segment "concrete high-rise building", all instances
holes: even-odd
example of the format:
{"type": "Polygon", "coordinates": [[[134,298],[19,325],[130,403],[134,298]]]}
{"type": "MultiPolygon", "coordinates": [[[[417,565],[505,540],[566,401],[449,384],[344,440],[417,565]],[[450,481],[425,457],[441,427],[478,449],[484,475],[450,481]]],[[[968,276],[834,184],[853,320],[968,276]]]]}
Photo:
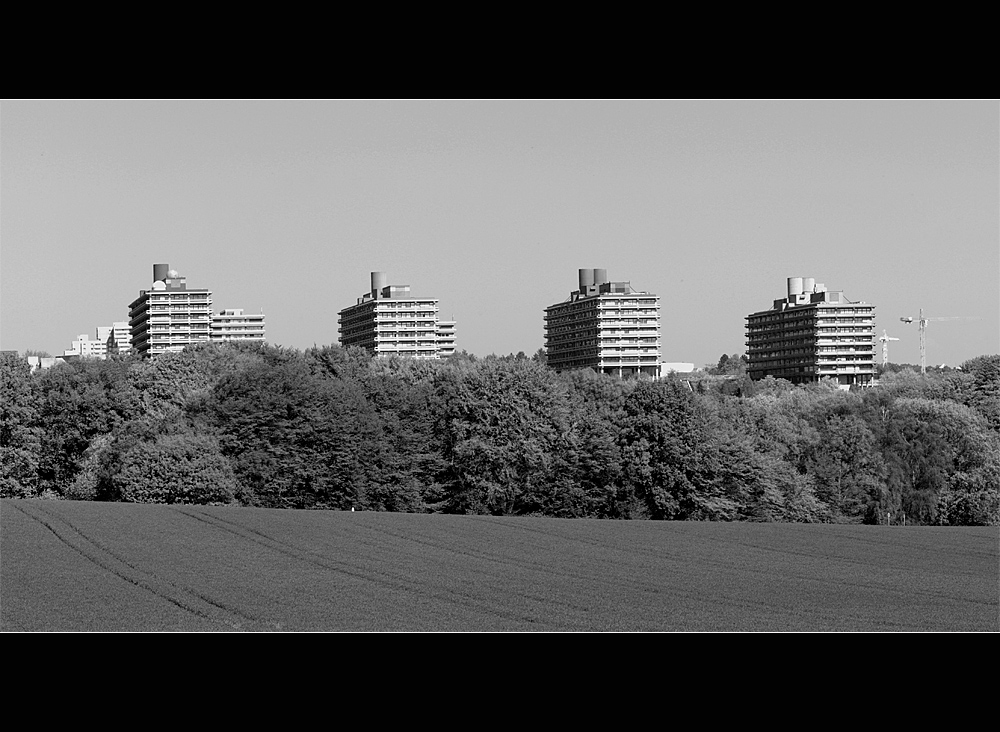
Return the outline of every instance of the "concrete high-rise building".
{"type": "Polygon", "coordinates": [[[371,272],[371,290],[357,299],[357,304],[339,311],[339,339],[342,346],[355,346],[364,348],[378,356],[396,355],[420,358],[436,359],[452,354],[455,348],[455,322],[438,320],[439,302],[436,298],[415,297],[411,294],[409,285],[389,285],[383,272],[371,272]]]}
{"type": "Polygon", "coordinates": [[[189,289],[186,284],[186,278],[181,276],[167,264],[153,264],[153,282],[150,290],[141,290],[137,299],[129,305],[129,323],[132,348],[143,357],[181,350],[186,346],[210,341],[212,294],[208,289],[189,289]]]}
{"type": "Polygon", "coordinates": [[[811,277],[793,277],[787,279],[787,296],[774,301],[771,309],[750,314],[746,317],[748,374],[755,381],[770,376],[785,379],[797,384],[815,382],[827,377],[835,379],[842,388],[869,385],[875,375],[875,307],[869,303],[849,301],[841,291],[831,291],[811,277]]]}
{"type": "Polygon", "coordinates": [[[660,336],[659,296],[633,289],[629,282],[611,282],[605,269],[579,269],[579,289],[571,292],[566,300],[545,309],[545,331],[547,364],[558,371],[585,368],[621,377],[645,375],[655,378],[660,376],[661,349],[660,336]]]}
{"type": "Polygon", "coordinates": [[[212,316],[210,337],[212,342],[227,341],[244,341],[265,342],[265,317],[263,313],[253,314],[245,314],[243,309],[225,309],[212,316]]]}

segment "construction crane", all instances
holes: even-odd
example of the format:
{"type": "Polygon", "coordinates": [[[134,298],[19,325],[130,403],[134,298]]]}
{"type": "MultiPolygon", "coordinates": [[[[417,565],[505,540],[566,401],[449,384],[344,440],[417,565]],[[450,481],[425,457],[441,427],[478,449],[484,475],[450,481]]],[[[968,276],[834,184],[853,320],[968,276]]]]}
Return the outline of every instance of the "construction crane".
{"type": "Polygon", "coordinates": [[[888,361],[888,341],[897,341],[901,339],[893,337],[888,337],[885,329],[883,332],[883,336],[878,339],[882,344],[882,365],[884,370],[887,365],[888,361]]]}
{"type": "MultiPolygon", "coordinates": [[[[926,375],[926,330],[927,324],[931,321],[973,320],[978,320],[981,318],[974,316],[955,316],[924,318],[922,307],[919,312],[918,324],[919,332],[920,360],[920,370],[922,375],[926,375]]],[[[911,317],[900,317],[901,322],[911,323],[915,320],[911,317]]]]}

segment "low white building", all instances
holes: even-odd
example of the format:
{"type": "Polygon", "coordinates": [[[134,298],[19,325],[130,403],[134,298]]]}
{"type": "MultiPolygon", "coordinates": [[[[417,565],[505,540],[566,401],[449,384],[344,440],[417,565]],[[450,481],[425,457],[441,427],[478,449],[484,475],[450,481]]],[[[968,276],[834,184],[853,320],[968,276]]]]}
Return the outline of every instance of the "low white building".
{"type": "Polygon", "coordinates": [[[456,321],[438,321],[436,336],[439,356],[443,358],[455,354],[456,332],[456,321]]]}
{"type": "Polygon", "coordinates": [[[127,321],[114,322],[111,326],[98,326],[97,333],[98,340],[104,340],[106,344],[106,351],[108,355],[115,354],[125,355],[131,351],[130,329],[127,321]]]}
{"type": "Polygon", "coordinates": [[[72,343],[72,347],[64,351],[63,356],[72,357],[72,356],[104,359],[108,354],[127,354],[131,349],[129,326],[128,321],[115,322],[110,326],[97,326],[96,331],[96,340],[92,340],[85,334],[81,334],[72,343]]]}
{"type": "Polygon", "coordinates": [[[105,359],[107,352],[107,347],[106,340],[101,340],[99,336],[97,340],[92,340],[85,334],[80,334],[76,340],[72,341],[72,347],[64,351],[63,356],[72,356],[105,359]]]}
{"type": "Polygon", "coordinates": [[[212,316],[210,338],[212,342],[231,341],[244,341],[265,342],[265,317],[263,313],[253,314],[246,314],[243,309],[224,309],[212,316]]]}
{"type": "Polygon", "coordinates": [[[44,370],[52,367],[58,364],[62,364],[66,362],[64,357],[52,357],[26,356],[25,358],[32,372],[40,369],[44,370]]]}

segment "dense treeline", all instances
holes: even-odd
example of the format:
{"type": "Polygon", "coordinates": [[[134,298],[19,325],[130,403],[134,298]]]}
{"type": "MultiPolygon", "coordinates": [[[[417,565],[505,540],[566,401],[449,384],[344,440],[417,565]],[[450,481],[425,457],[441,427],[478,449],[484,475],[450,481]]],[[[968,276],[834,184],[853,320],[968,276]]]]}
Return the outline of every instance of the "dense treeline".
{"type": "Polygon", "coordinates": [[[1000,523],[1000,356],[979,356],[956,370],[921,377],[908,371],[883,374],[881,387],[848,393],[826,384],[798,388],[780,380],[749,381],[741,371],[686,379],[623,381],[585,371],[556,375],[536,358],[457,356],[442,362],[371,358],[364,352],[332,346],[298,351],[269,346],[211,345],[144,361],[132,359],[85,360],[30,374],[26,363],[8,354],[0,358],[0,495],[113,501],[232,504],[249,506],[620,518],[995,525],[1000,523]]]}

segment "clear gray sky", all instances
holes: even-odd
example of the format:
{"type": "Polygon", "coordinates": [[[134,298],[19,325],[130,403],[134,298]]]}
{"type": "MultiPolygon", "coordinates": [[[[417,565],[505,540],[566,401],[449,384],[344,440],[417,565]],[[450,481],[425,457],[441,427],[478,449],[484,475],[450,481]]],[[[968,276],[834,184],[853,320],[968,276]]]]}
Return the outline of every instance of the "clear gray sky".
{"type": "Polygon", "coordinates": [[[877,328],[902,339],[889,347],[892,362],[919,362],[917,325],[903,326],[899,316],[974,316],[981,319],[932,322],[928,330],[928,362],[953,364],[1000,348],[1000,103],[991,101],[741,101],[203,102],[5,101],[0,104],[0,349],[64,351],[77,335],[126,318],[128,304],[150,284],[153,262],[168,262],[194,287],[212,289],[215,309],[238,307],[266,313],[269,342],[297,348],[337,342],[337,313],[369,288],[369,271],[384,270],[391,284],[409,284],[415,294],[439,297],[443,316],[457,319],[458,347],[476,354],[533,352],[543,345],[543,309],[576,288],[577,268],[607,268],[610,277],[661,296],[663,359],[703,365],[745,350],[744,317],[784,296],[786,276],[807,276],[877,307],[877,328]]]}

